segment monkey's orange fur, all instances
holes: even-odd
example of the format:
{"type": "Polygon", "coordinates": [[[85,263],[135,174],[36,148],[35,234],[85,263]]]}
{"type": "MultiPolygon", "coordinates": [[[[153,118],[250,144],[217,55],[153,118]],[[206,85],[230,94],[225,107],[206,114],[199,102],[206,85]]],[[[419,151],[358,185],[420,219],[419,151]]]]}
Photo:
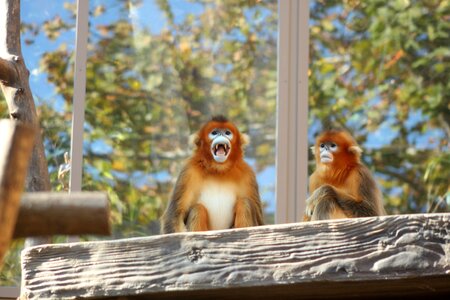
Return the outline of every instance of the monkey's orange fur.
{"type": "Polygon", "coordinates": [[[309,182],[310,197],[307,201],[307,209],[303,220],[333,219],[338,218],[384,215],[385,213],[382,202],[381,194],[369,170],[360,162],[360,155],[362,151],[349,133],[339,130],[330,130],[319,135],[313,148],[316,162],[316,169],[310,177],[309,182]],[[334,144],[338,147],[332,155],[332,161],[325,163],[321,161],[320,150],[320,146],[334,144]]]}
{"type": "Polygon", "coordinates": [[[167,209],[162,219],[161,228],[163,233],[186,231],[198,231],[262,225],[262,207],[255,175],[251,168],[243,159],[243,148],[247,141],[246,136],[241,134],[234,124],[221,117],[216,117],[203,126],[195,136],[194,142],[196,146],[195,152],[180,173],[167,209]],[[230,143],[228,158],[222,163],[215,161],[211,152],[211,141],[209,136],[214,129],[231,131],[233,136],[230,143]]]}

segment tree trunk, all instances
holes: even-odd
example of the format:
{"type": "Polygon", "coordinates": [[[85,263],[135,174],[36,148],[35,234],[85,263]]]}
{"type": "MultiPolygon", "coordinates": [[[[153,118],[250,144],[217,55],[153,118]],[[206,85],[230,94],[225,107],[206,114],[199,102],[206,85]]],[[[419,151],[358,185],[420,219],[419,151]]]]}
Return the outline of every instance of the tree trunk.
{"type": "Polygon", "coordinates": [[[9,120],[0,120],[0,130],[1,134],[0,145],[0,270],[4,255],[9,247],[10,241],[13,234],[19,209],[19,205],[23,188],[30,157],[34,143],[33,138],[35,135],[35,129],[9,120]]]}
{"type": "MultiPolygon", "coordinates": [[[[39,123],[36,112],[35,103],[29,85],[29,73],[22,56],[20,38],[20,0],[0,0],[0,85],[6,99],[9,112],[10,118],[30,125],[39,129],[39,123]]],[[[49,177],[47,164],[40,130],[36,130],[35,144],[33,150],[27,176],[25,183],[25,189],[30,192],[41,191],[49,191],[51,187],[49,177]]],[[[29,245],[37,244],[44,241],[28,241],[29,245]]]]}

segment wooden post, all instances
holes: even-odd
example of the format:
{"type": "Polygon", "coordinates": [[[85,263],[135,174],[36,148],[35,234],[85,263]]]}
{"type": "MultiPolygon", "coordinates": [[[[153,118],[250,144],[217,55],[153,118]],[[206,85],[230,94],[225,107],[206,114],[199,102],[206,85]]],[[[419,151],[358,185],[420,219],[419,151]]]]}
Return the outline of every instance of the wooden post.
{"type": "Polygon", "coordinates": [[[66,235],[79,235],[84,234],[103,235],[107,235],[111,234],[109,212],[109,203],[107,194],[102,192],[76,192],[68,194],[64,192],[58,193],[41,192],[39,193],[29,193],[22,196],[20,208],[14,233],[14,237],[46,236],[59,234],[66,235]]]}
{"type": "Polygon", "coordinates": [[[0,265],[8,247],[12,236],[18,212],[20,199],[23,188],[30,157],[34,142],[35,130],[29,126],[21,125],[16,122],[8,120],[0,120],[0,214],[0,265]]]}
{"type": "Polygon", "coordinates": [[[50,245],[44,245],[26,249],[22,253],[22,276],[21,299],[249,299],[381,299],[394,296],[402,298],[443,299],[450,293],[450,214],[404,215],[299,223],[197,233],[191,232],[121,240],[50,245]]]}

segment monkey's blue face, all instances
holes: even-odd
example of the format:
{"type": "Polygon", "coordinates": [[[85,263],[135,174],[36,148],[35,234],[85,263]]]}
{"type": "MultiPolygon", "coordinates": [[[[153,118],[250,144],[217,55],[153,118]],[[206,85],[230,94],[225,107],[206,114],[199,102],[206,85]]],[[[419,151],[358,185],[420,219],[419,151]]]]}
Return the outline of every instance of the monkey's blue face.
{"type": "Polygon", "coordinates": [[[219,163],[222,163],[226,161],[231,151],[231,142],[233,138],[233,134],[232,131],[226,128],[215,128],[207,135],[211,142],[211,153],[215,161],[219,163]]]}
{"type": "Polygon", "coordinates": [[[338,150],[338,146],[336,143],[332,142],[325,142],[320,144],[320,159],[321,163],[331,163],[333,160],[333,153],[337,152],[338,150]]]}

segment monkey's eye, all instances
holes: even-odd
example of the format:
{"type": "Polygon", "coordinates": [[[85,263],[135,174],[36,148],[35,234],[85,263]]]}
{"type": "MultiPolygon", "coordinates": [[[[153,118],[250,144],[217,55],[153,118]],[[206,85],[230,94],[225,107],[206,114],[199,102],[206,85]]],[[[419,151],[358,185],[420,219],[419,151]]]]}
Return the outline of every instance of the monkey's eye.
{"type": "Polygon", "coordinates": [[[337,145],[335,143],[331,143],[330,145],[331,149],[336,149],[337,145]]]}
{"type": "Polygon", "coordinates": [[[325,146],[325,144],[323,142],[321,145],[320,143],[320,148],[324,148],[325,146]]]}
{"type": "Polygon", "coordinates": [[[210,133],[214,136],[218,134],[218,131],[214,130],[210,133]]]}
{"type": "Polygon", "coordinates": [[[225,131],[225,135],[230,136],[232,134],[231,131],[227,130],[225,131]]]}

